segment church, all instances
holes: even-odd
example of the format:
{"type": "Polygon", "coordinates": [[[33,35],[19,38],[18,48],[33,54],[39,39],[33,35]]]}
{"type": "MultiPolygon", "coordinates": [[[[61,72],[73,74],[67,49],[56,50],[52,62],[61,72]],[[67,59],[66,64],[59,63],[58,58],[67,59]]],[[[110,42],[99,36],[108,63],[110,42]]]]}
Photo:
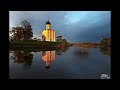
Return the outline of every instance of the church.
{"type": "Polygon", "coordinates": [[[55,30],[51,30],[50,26],[51,24],[49,21],[49,17],[48,20],[46,23],[46,29],[42,31],[42,41],[48,41],[55,42],[56,40],[56,35],[55,30]]]}

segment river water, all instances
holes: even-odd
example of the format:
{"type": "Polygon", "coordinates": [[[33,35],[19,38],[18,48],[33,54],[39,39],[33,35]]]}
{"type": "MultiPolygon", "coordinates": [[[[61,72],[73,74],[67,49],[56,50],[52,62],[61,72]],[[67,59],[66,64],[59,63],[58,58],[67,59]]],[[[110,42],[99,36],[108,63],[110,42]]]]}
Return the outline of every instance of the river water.
{"type": "Polygon", "coordinates": [[[9,79],[101,79],[101,75],[104,74],[108,75],[110,78],[111,74],[111,59],[110,54],[107,54],[104,49],[98,48],[89,48],[75,47],[73,46],[71,47],[59,50],[55,50],[49,51],[51,50],[43,51],[33,51],[15,50],[10,50],[9,53],[9,79]]]}

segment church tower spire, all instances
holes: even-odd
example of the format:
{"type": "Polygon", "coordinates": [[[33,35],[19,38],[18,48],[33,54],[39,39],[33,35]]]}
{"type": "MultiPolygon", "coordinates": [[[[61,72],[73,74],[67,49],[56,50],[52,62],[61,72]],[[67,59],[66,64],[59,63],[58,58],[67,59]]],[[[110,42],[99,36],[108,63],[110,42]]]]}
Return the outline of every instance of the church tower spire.
{"type": "Polygon", "coordinates": [[[48,22],[49,20],[49,15],[48,17],[48,22]]]}

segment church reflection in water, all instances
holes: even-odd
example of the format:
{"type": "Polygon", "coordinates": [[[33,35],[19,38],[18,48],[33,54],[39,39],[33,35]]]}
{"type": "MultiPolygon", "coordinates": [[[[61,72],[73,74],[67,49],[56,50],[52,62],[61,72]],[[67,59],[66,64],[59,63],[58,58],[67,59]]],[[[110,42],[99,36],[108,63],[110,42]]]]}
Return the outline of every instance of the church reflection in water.
{"type": "Polygon", "coordinates": [[[42,54],[42,59],[45,63],[46,61],[46,69],[49,69],[50,67],[50,62],[55,60],[55,51],[43,51],[42,54]]]}
{"type": "MultiPolygon", "coordinates": [[[[26,49],[27,50],[23,49],[25,50],[11,50],[10,53],[10,59],[12,59],[14,63],[21,64],[23,64],[24,69],[26,70],[30,69],[32,64],[35,60],[33,59],[36,59],[34,56],[37,51],[37,50],[32,51],[34,50],[32,50],[30,51],[26,49]]],[[[66,50],[70,49],[67,47],[63,47],[65,48],[60,48],[54,49],[47,51],[49,50],[45,51],[40,50],[37,52],[41,53],[42,51],[42,56],[39,57],[39,54],[37,57],[38,57],[44,62],[45,62],[45,66],[47,70],[48,69],[50,68],[50,63],[54,61],[55,61],[56,54],[57,55],[62,56],[63,53],[67,51],[66,50]]]]}

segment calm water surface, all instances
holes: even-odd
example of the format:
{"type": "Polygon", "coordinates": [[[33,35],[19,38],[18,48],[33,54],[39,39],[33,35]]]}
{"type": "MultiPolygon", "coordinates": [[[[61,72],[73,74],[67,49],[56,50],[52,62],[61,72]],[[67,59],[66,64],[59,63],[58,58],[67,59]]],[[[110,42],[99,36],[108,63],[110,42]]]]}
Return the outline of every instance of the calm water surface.
{"type": "Polygon", "coordinates": [[[105,53],[104,50],[105,49],[95,48],[87,48],[75,47],[71,47],[63,50],[41,51],[31,51],[17,50],[13,50],[15,51],[10,50],[9,55],[9,78],[12,79],[101,79],[101,74],[106,74],[110,76],[111,76],[111,60],[110,55],[105,53]]]}

